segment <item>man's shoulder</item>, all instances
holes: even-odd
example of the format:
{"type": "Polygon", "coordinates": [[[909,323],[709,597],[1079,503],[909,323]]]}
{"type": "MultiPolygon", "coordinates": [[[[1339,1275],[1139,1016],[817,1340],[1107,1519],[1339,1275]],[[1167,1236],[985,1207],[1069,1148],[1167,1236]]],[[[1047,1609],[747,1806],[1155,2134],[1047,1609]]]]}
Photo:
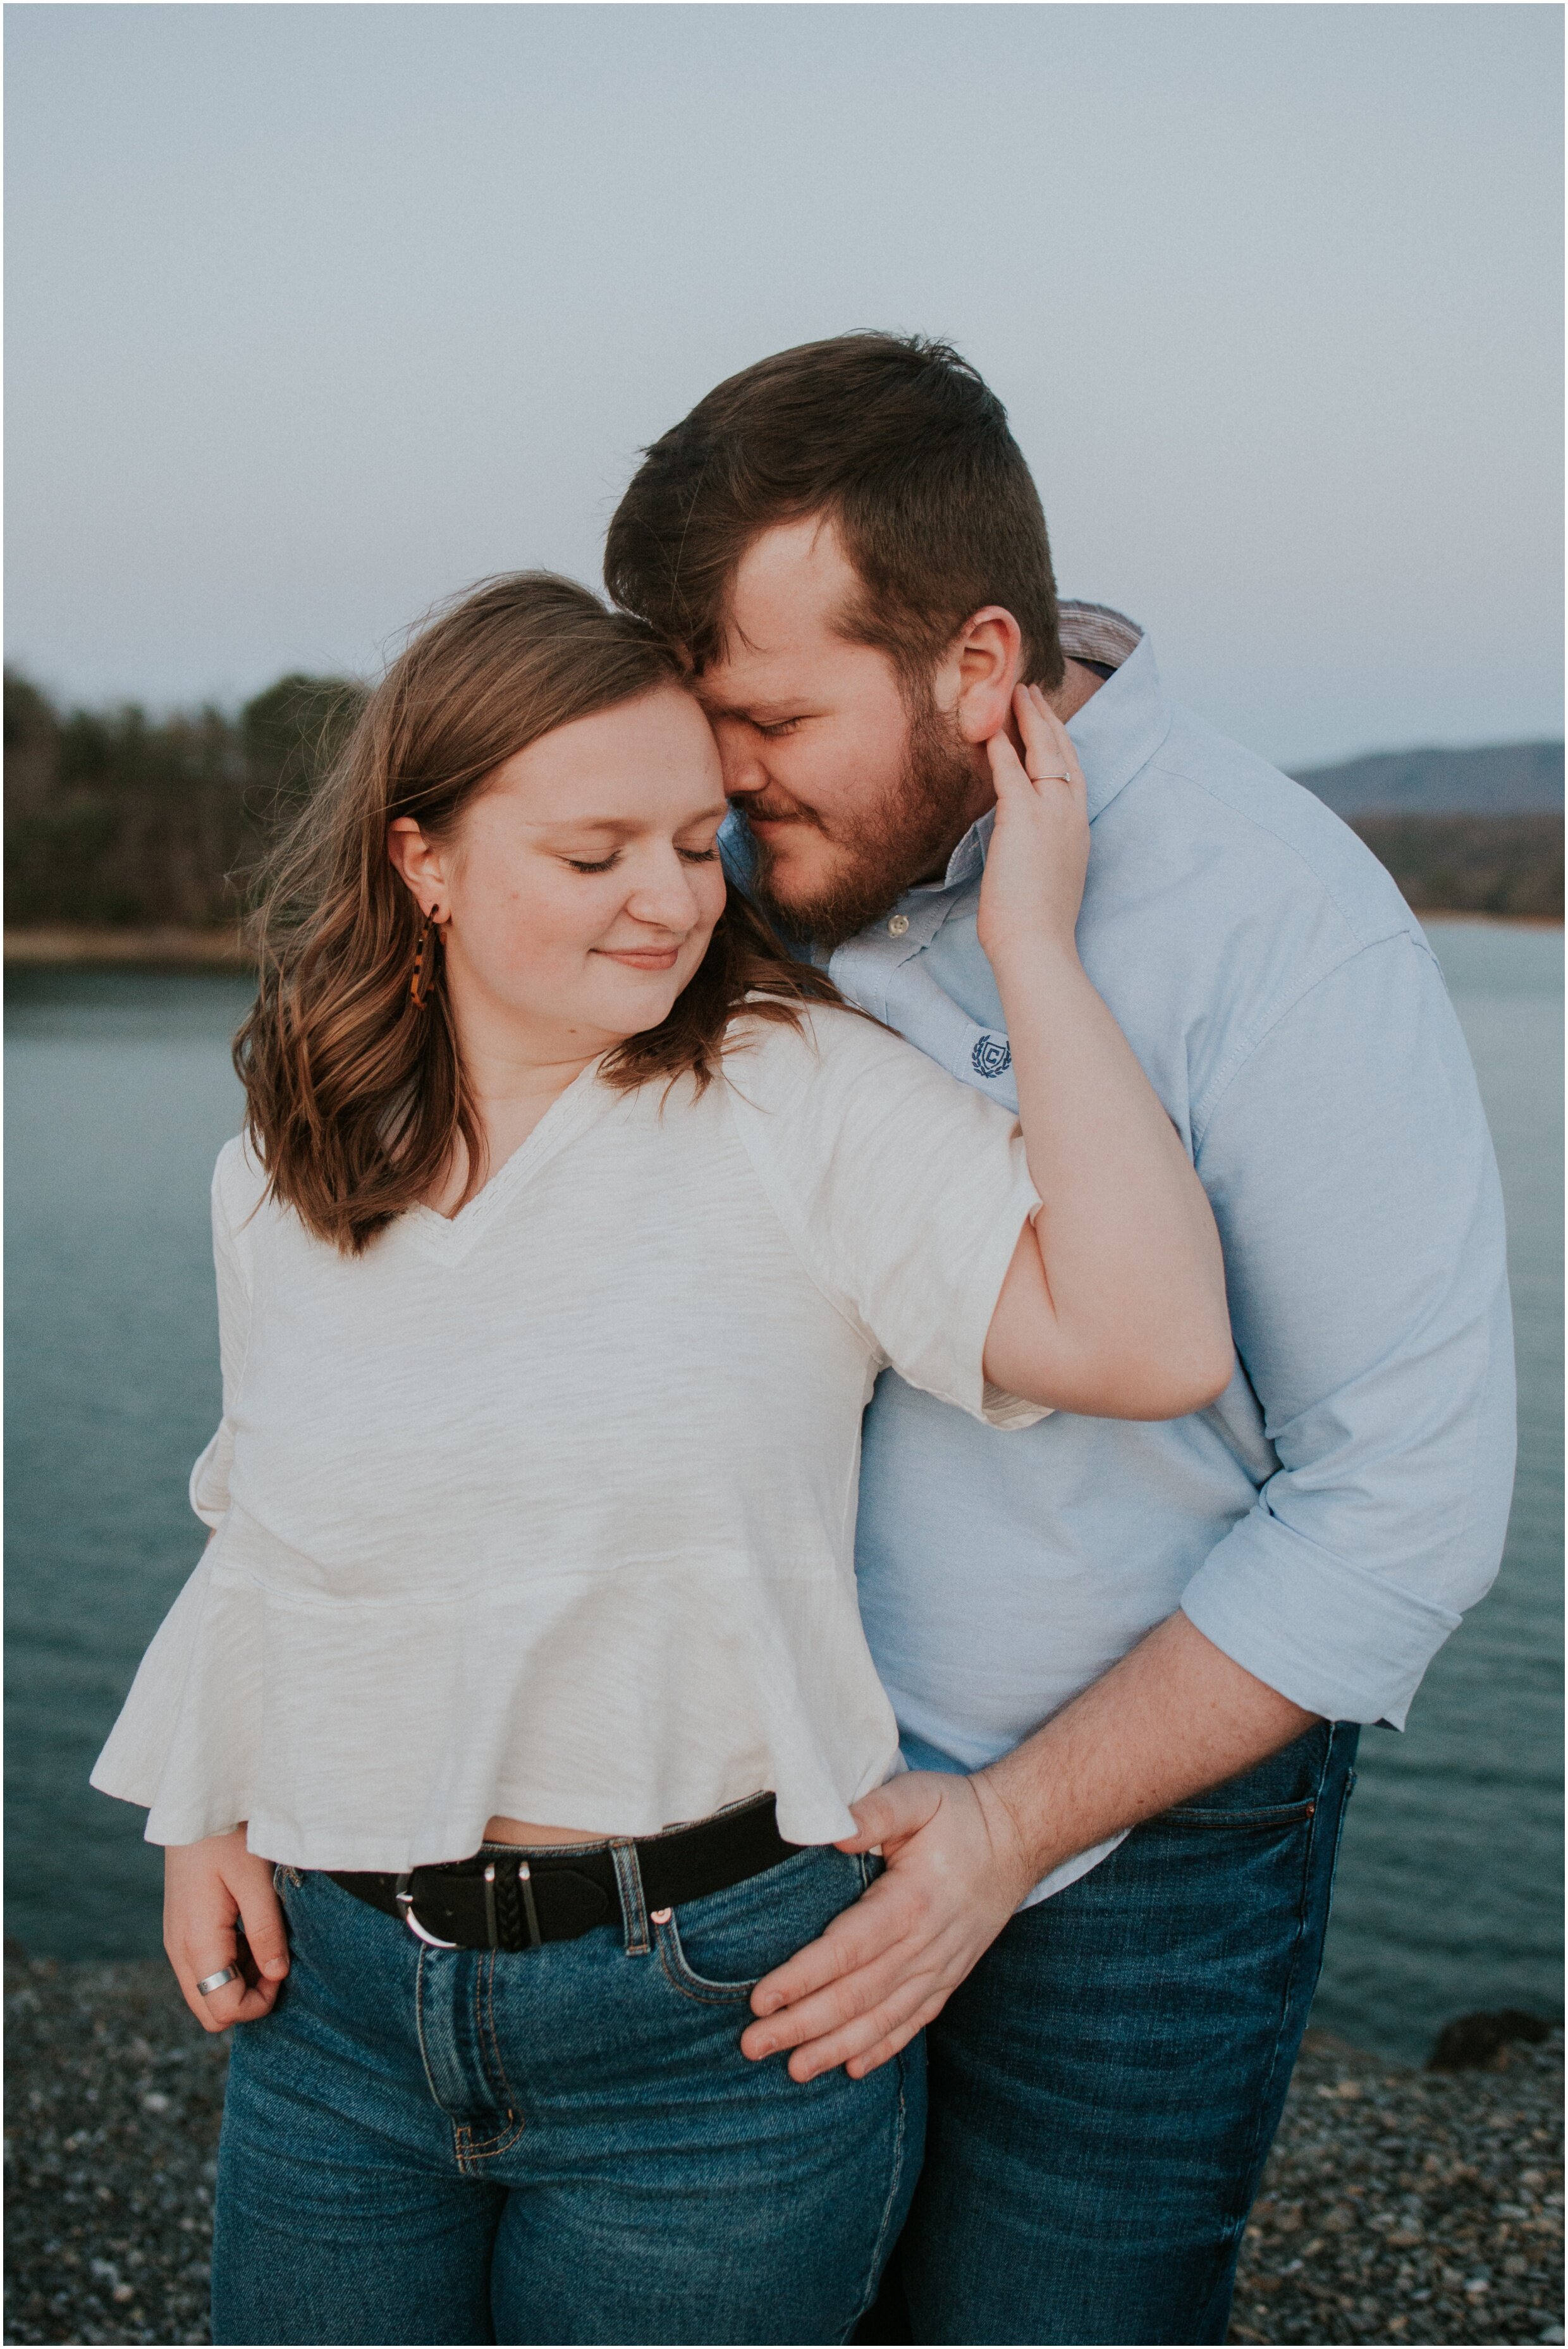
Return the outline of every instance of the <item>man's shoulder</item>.
{"type": "Polygon", "coordinates": [[[1227,913],[1250,928],[1271,913],[1289,915],[1293,929],[1310,922],[1321,950],[1348,952],[1401,934],[1421,942],[1419,928],[1388,873],[1347,825],[1308,790],[1180,706],[1172,706],[1172,724],[1157,751],[1127,788],[1124,821],[1135,833],[1170,833],[1183,843],[1174,865],[1188,874],[1188,886],[1203,892],[1223,927],[1227,913]]]}

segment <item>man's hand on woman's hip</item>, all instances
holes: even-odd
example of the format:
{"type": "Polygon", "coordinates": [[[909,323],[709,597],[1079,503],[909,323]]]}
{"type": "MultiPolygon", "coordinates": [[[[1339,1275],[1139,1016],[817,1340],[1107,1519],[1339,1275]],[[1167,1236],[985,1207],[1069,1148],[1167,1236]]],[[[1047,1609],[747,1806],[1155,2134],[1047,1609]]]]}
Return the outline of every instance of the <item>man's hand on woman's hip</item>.
{"type": "Polygon", "coordinates": [[[789,2073],[801,2083],[840,2065],[859,2078],[889,2060],[935,2016],[997,1936],[1035,1879],[1024,1845],[1002,1800],[984,1779],[922,1771],[900,1775],[851,1806],[860,1830],[838,1847],[851,1853],[881,1848],[888,1865],[863,1897],[832,1921],[826,1932],[759,1982],[750,2002],[758,2017],[739,2042],[744,2054],[758,2060],[790,2048],[789,2073]]]}
{"type": "Polygon", "coordinates": [[[756,2059],[790,2047],[790,2075],[802,2081],[841,2064],[857,2078],[886,2061],[935,2016],[988,1949],[1030,1888],[1072,1856],[1251,1767],[1310,1728],[1318,1718],[1237,1664],[1177,1611],[1022,1744],[974,1777],[917,1772],[895,1779],[852,1806],[861,1832],[840,1846],[850,1852],[882,1847],[888,1867],[867,1893],[821,1936],[757,1985],[742,2051],[756,2059]]]}

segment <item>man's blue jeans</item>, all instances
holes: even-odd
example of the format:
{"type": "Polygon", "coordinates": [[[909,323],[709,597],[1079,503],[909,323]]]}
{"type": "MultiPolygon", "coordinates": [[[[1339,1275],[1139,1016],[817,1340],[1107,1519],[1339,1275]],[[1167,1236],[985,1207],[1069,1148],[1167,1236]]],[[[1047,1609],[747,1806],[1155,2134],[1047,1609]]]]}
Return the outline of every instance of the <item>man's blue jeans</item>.
{"type": "Polygon", "coordinates": [[[436,1951],[322,1875],[277,1872],[291,1937],[292,1970],[272,2016],[235,2030],[220,2154],[213,2269],[213,2338],[228,2344],[814,2343],[844,2341],[868,2302],[904,2215],[919,2163],[923,2112],[922,2049],[857,2084],[840,2071],[799,2086],[779,2059],[754,2065],[738,2052],[751,1986],[861,1895],[876,1866],[825,1848],[808,1850],[747,1883],[649,1919],[642,1903],[633,1851],[619,1854],[624,1923],[523,1954],[436,1951]]]}
{"type": "Polygon", "coordinates": [[[1335,1865],[1358,1732],[1348,1723],[1318,1727],[1254,1770],[1141,1826],[1087,1878],[1015,1919],[927,2033],[930,2106],[926,2165],[897,2260],[911,2329],[900,2333],[893,2278],[860,2337],[930,2344],[1209,2344],[1225,2340],[1237,2248],[1280,2114],[1319,1971],[1335,1865]]]}

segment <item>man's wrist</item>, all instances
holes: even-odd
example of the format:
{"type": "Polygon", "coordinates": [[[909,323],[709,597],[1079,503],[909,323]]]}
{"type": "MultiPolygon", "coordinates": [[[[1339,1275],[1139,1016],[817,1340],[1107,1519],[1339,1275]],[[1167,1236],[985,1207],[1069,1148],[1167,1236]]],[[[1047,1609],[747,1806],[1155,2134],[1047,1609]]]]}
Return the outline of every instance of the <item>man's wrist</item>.
{"type": "Polygon", "coordinates": [[[1035,1886],[1042,1872],[1035,1864],[1029,1842],[1012,1806],[990,1768],[973,1774],[969,1779],[999,1871],[1011,1892],[1010,1906],[1016,1907],[1035,1886]]]}

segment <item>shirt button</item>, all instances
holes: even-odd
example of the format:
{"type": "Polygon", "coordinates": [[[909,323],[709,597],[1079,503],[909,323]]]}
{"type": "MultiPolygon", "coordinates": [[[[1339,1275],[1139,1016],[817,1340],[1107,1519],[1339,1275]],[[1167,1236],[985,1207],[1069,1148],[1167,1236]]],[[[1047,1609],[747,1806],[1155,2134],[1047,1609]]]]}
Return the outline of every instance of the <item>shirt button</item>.
{"type": "Polygon", "coordinates": [[[908,917],[901,913],[896,913],[890,917],[887,926],[889,934],[895,937],[900,937],[906,934],[910,926],[908,917]]]}

